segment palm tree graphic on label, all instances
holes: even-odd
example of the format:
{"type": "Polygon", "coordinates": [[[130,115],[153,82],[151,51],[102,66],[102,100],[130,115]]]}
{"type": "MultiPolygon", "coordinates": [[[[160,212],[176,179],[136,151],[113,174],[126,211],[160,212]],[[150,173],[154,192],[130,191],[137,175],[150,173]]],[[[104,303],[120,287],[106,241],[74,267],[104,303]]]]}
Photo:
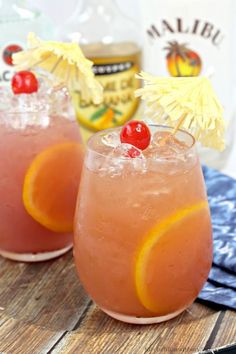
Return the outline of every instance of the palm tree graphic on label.
{"type": "Polygon", "coordinates": [[[167,62],[167,67],[169,72],[171,76],[178,77],[182,77],[197,76],[200,74],[202,67],[202,62],[200,56],[194,51],[188,48],[186,44],[180,44],[176,41],[168,42],[168,46],[163,49],[168,51],[166,58],[167,62]]]}

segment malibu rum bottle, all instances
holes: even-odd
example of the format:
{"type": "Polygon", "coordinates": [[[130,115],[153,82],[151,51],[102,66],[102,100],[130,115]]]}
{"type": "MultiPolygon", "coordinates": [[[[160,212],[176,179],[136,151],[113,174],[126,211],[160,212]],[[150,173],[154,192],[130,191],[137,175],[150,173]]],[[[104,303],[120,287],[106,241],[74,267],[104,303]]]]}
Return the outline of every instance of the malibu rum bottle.
{"type": "Polygon", "coordinates": [[[81,99],[79,92],[74,92],[73,100],[77,116],[79,122],[85,139],[93,132],[120,125],[133,117],[138,107],[139,102],[134,96],[134,92],[140,85],[139,80],[135,79],[135,74],[140,71],[141,52],[140,45],[140,35],[135,23],[123,15],[116,4],[115,0],[85,0],[79,2],[75,13],[59,33],[60,40],[78,42],[82,49],[86,57],[93,61],[94,64],[93,69],[96,76],[104,88],[104,98],[103,103],[99,105],[95,105],[90,101],[86,101],[81,99]]]}
{"type": "Polygon", "coordinates": [[[225,168],[231,155],[233,145],[236,114],[236,68],[235,64],[236,56],[236,2],[233,0],[226,0],[222,1],[214,0],[141,0],[141,10],[143,26],[144,42],[144,69],[154,74],[164,76],[194,76],[203,75],[208,77],[211,81],[225,109],[226,131],[226,148],[224,152],[218,153],[212,150],[199,147],[201,158],[204,163],[213,167],[221,169],[225,168]]]}

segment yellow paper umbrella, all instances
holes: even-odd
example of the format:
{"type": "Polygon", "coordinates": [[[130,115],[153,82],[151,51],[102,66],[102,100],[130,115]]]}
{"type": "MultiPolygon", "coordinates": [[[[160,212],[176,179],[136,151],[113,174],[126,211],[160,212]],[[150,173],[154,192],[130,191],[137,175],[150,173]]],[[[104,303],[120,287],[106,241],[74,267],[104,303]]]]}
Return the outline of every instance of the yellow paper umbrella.
{"type": "Polygon", "coordinates": [[[95,79],[92,69],[93,64],[90,60],[86,59],[78,44],[74,43],[64,43],[53,41],[43,41],[36,37],[35,33],[29,33],[28,38],[28,49],[14,54],[13,57],[13,62],[17,70],[32,70],[38,68],[52,74],[52,80],[55,86],[59,85],[67,86],[69,91],[79,90],[83,98],[88,99],[92,99],[95,104],[99,104],[102,100],[102,87],[99,82],[95,79]]]}
{"type": "Polygon", "coordinates": [[[138,75],[138,78],[143,79],[145,84],[144,87],[136,91],[136,96],[140,96],[145,102],[147,106],[147,115],[155,121],[160,123],[164,123],[172,127],[177,131],[180,127],[191,132],[195,137],[199,141],[205,146],[220,150],[224,150],[224,143],[225,123],[223,117],[223,109],[216,96],[209,80],[204,77],[155,77],[149,74],[143,72],[138,75]]]}

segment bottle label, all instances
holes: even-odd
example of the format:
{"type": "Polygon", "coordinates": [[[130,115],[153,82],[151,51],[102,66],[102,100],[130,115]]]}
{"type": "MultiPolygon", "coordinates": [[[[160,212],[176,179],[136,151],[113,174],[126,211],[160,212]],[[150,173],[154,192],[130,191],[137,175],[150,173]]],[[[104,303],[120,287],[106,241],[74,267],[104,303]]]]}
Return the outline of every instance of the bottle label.
{"type": "Polygon", "coordinates": [[[23,50],[23,46],[21,44],[14,42],[10,43],[1,44],[0,49],[0,83],[3,87],[4,86],[8,85],[11,80],[13,74],[15,70],[14,69],[12,59],[12,55],[17,52],[23,50]]]}
{"type": "Polygon", "coordinates": [[[140,81],[135,78],[136,73],[140,72],[140,60],[141,54],[138,52],[129,56],[124,56],[104,58],[89,58],[94,62],[93,70],[96,76],[96,78],[102,85],[104,89],[104,99],[101,105],[94,105],[92,101],[87,101],[82,99],[79,92],[74,92],[73,97],[73,101],[75,106],[78,122],[84,127],[91,131],[97,131],[121,125],[128,120],[132,118],[138,106],[139,101],[134,95],[135,90],[140,87],[140,81]]]}
{"type": "Polygon", "coordinates": [[[206,76],[211,80],[215,90],[226,110],[224,116],[228,121],[235,109],[235,82],[236,72],[235,67],[236,39],[236,27],[233,25],[235,21],[235,1],[231,0],[220,1],[214,0],[205,1],[203,0],[194,1],[184,0],[141,0],[141,12],[143,17],[144,31],[144,66],[145,70],[159,76],[196,76],[201,75],[206,76]]]}

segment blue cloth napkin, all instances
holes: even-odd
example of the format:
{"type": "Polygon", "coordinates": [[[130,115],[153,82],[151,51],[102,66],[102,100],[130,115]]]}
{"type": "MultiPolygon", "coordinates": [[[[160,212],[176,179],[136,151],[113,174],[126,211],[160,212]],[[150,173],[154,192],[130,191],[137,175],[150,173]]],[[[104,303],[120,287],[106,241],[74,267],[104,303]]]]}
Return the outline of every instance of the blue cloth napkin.
{"type": "Polygon", "coordinates": [[[198,297],[200,301],[205,302],[210,305],[228,308],[236,310],[236,180],[217,171],[207,167],[203,167],[203,171],[206,185],[211,213],[213,229],[213,265],[209,275],[208,280],[198,297]]]}

